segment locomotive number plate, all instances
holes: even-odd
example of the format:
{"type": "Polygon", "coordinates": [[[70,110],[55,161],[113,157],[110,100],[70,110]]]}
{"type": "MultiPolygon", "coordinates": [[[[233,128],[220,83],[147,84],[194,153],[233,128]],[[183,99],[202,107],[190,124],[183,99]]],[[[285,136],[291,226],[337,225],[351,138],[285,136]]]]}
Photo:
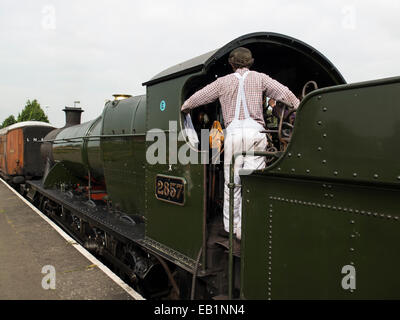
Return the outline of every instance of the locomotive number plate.
{"type": "Polygon", "coordinates": [[[157,199],[168,202],[180,205],[184,205],[185,199],[185,179],[176,177],[161,175],[157,175],[155,183],[155,194],[157,199]]]}

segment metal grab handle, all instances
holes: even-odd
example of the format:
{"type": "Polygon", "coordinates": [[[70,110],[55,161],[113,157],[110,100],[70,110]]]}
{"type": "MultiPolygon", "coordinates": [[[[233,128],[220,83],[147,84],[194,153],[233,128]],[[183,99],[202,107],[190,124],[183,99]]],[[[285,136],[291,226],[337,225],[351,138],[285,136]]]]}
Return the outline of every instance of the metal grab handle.
{"type": "Polygon", "coordinates": [[[311,84],[314,86],[314,90],[318,89],[318,86],[316,82],[312,80],[311,80],[306,83],[305,84],[303,87],[302,92],[302,100],[306,95],[306,91],[307,87],[311,84]]]}
{"type": "Polygon", "coordinates": [[[234,189],[237,186],[234,182],[234,165],[235,161],[238,156],[244,156],[248,155],[255,156],[273,156],[278,158],[282,154],[279,152],[257,151],[252,152],[240,152],[233,154],[232,159],[230,166],[230,174],[228,187],[229,189],[229,254],[228,289],[228,299],[232,300],[233,282],[233,217],[234,205],[233,201],[234,195],[234,189]]]}

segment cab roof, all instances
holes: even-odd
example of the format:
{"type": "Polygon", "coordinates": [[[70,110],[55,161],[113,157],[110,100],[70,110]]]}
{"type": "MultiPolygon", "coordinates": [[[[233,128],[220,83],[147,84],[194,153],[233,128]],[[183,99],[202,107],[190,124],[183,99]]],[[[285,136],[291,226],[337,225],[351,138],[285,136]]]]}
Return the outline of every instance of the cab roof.
{"type": "Polygon", "coordinates": [[[171,67],[157,74],[151,79],[142,85],[152,85],[160,82],[179,77],[183,75],[205,70],[220,58],[239,46],[245,46],[246,44],[257,43],[271,43],[276,45],[289,47],[301,52],[315,60],[325,69],[332,74],[333,78],[337,79],[338,83],[344,83],[346,82],[343,77],[334,65],[323,55],[318,51],[309,45],[299,40],[279,33],[263,32],[257,32],[244,35],[232,41],[220,48],[209,52],[171,67]]]}

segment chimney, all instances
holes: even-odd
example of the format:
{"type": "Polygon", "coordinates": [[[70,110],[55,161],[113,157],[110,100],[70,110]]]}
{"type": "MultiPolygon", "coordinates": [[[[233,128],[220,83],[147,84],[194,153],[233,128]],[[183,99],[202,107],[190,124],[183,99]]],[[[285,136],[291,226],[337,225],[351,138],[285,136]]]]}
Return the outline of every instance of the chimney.
{"type": "Polygon", "coordinates": [[[64,107],[66,108],[62,110],[65,112],[66,118],[66,123],[64,127],[64,128],[79,124],[81,123],[81,113],[84,112],[81,108],[69,107],[64,107]]]}

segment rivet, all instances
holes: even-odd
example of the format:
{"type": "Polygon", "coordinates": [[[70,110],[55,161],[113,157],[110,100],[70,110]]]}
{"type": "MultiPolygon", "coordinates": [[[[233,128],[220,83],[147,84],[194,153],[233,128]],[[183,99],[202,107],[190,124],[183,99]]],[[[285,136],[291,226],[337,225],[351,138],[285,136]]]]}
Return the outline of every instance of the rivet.
{"type": "Polygon", "coordinates": [[[322,160],[322,163],[325,164],[326,164],[327,160],[322,160]]]}
{"type": "Polygon", "coordinates": [[[350,251],[353,252],[354,252],[354,248],[350,248],[350,251]]]}
{"type": "Polygon", "coordinates": [[[374,174],[373,178],[374,177],[376,179],[379,177],[378,174],[374,174]]]}
{"type": "Polygon", "coordinates": [[[251,200],[246,200],[247,203],[251,202],[249,201],[251,200]]]}
{"type": "Polygon", "coordinates": [[[326,197],[330,196],[326,193],[323,195],[326,197]]]}
{"type": "Polygon", "coordinates": [[[291,157],[293,155],[290,153],[288,153],[288,156],[291,157]]]}
{"type": "Polygon", "coordinates": [[[279,171],[281,171],[281,168],[279,167],[276,169],[279,171]]]}
{"type": "Polygon", "coordinates": [[[300,152],[299,154],[298,152],[297,157],[300,158],[301,156],[300,152]]]}
{"type": "Polygon", "coordinates": [[[353,173],[353,177],[357,177],[357,173],[353,173]]]}
{"type": "Polygon", "coordinates": [[[322,125],[322,121],[318,121],[317,123],[318,125],[322,125]]]}
{"type": "Polygon", "coordinates": [[[305,171],[308,173],[310,173],[310,170],[308,169],[305,171]]]}
{"type": "Polygon", "coordinates": [[[325,139],[327,136],[327,134],[325,133],[322,135],[325,139]]]}
{"type": "Polygon", "coordinates": [[[334,175],[338,175],[338,171],[334,171],[334,175]]]}
{"type": "Polygon", "coordinates": [[[400,176],[397,176],[397,180],[400,180],[400,176]]]}
{"type": "Polygon", "coordinates": [[[353,224],[356,222],[353,220],[351,220],[350,223],[353,224]]]}
{"type": "Polygon", "coordinates": [[[317,151],[318,149],[318,151],[322,151],[322,147],[318,147],[317,151]]]}
{"type": "Polygon", "coordinates": [[[318,96],[317,99],[320,100],[322,99],[322,96],[318,96]]]}
{"type": "Polygon", "coordinates": [[[295,169],[293,168],[290,170],[293,172],[295,172],[295,169]]]}
{"type": "Polygon", "coordinates": [[[327,108],[325,107],[324,106],[322,110],[325,112],[327,111],[327,108]]]}
{"type": "Polygon", "coordinates": [[[353,234],[351,234],[351,238],[355,238],[355,235],[353,234]]]}

